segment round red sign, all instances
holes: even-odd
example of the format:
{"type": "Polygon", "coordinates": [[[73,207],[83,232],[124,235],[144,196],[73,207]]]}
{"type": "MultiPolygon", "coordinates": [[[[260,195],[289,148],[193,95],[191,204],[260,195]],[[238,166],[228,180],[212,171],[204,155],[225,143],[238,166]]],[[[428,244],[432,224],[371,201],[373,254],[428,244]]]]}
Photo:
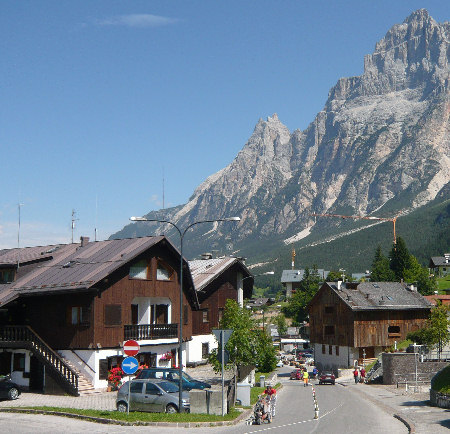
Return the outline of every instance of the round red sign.
{"type": "Polygon", "coordinates": [[[137,342],[134,340],[129,340],[125,342],[123,348],[124,353],[128,356],[134,356],[137,354],[138,354],[140,348],[138,342],[137,342]]]}

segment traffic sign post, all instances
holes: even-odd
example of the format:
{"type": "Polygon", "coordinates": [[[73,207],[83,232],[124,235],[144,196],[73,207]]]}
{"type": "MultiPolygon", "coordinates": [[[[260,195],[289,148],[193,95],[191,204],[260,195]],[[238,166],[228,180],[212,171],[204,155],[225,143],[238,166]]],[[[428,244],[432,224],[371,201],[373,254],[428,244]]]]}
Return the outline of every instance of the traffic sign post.
{"type": "Polygon", "coordinates": [[[124,352],[128,357],[123,360],[122,364],[122,368],[123,372],[129,376],[128,385],[128,391],[127,414],[129,415],[130,402],[131,394],[131,375],[137,371],[139,365],[137,359],[133,356],[137,355],[140,349],[139,343],[134,340],[129,340],[124,343],[123,348],[124,352]]]}
{"type": "Polygon", "coordinates": [[[217,329],[213,331],[213,335],[214,334],[219,344],[220,351],[218,355],[218,359],[220,360],[222,368],[222,417],[225,413],[224,408],[224,366],[228,361],[229,356],[228,352],[224,348],[230,337],[233,332],[233,329],[217,329]]]}
{"type": "Polygon", "coordinates": [[[123,348],[124,353],[128,356],[134,356],[138,354],[140,349],[139,343],[134,340],[129,340],[124,343],[123,348]]]}

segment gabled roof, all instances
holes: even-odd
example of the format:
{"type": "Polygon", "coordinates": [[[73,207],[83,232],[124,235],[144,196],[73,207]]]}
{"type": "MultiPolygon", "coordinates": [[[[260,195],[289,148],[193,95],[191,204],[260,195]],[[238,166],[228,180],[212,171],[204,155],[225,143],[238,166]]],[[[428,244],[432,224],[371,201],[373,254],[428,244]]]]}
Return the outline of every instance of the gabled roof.
{"type": "MultiPolygon", "coordinates": [[[[100,281],[125,264],[129,262],[152,246],[164,241],[172,251],[179,254],[176,248],[163,236],[139,238],[88,242],[82,247],[80,243],[64,245],[57,245],[58,249],[53,250],[54,246],[20,249],[20,254],[24,251],[25,257],[32,258],[39,257],[40,252],[50,252],[51,259],[40,264],[34,269],[14,282],[9,284],[0,285],[0,306],[22,295],[30,295],[36,293],[53,293],[61,291],[92,288],[100,281]]],[[[5,251],[0,251],[0,262],[8,261],[17,254],[17,248],[9,252],[5,251]]]]}
{"type": "MultiPolygon", "coordinates": [[[[303,279],[305,271],[304,269],[299,269],[301,270],[283,270],[281,278],[281,283],[299,282],[303,279]]],[[[317,271],[319,276],[323,278],[325,280],[329,273],[330,272],[323,269],[318,269],[317,271]]]]}
{"type": "Polygon", "coordinates": [[[209,284],[220,275],[235,264],[242,268],[244,275],[251,276],[251,274],[241,259],[234,257],[220,257],[222,258],[208,259],[204,259],[189,261],[189,266],[194,284],[195,291],[201,291],[209,284]]]}
{"type": "Polygon", "coordinates": [[[20,264],[25,263],[47,259],[52,258],[57,250],[68,245],[58,244],[56,245],[42,246],[21,248],[5,249],[0,250],[0,266],[15,266],[19,262],[20,264]]]}
{"type": "MultiPolygon", "coordinates": [[[[342,283],[338,287],[338,282],[332,283],[326,281],[319,292],[327,289],[333,291],[348,307],[354,311],[375,310],[400,310],[431,309],[431,303],[415,290],[411,290],[406,284],[397,282],[372,282],[350,283],[342,283]]],[[[310,304],[313,304],[315,296],[310,304]]]]}
{"type": "Polygon", "coordinates": [[[449,266],[450,268],[450,254],[445,254],[445,255],[437,257],[431,257],[430,262],[430,268],[432,268],[442,266],[449,266]]]}

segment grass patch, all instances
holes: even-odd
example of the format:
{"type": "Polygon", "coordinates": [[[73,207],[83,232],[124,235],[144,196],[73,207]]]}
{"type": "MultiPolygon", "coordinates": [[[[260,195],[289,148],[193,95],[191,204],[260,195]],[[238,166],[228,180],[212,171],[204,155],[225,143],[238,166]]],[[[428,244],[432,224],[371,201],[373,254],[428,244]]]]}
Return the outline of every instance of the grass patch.
{"type": "Polygon", "coordinates": [[[447,366],[436,375],[433,380],[432,385],[432,389],[436,391],[441,393],[450,394],[450,366],[447,366]]]}
{"type": "Polygon", "coordinates": [[[450,289],[450,273],[449,275],[439,278],[437,278],[438,289],[440,292],[444,292],[445,289],[450,289]]]}
{"type": "Polygon", "coordinates": [[[256,403],[260,394],[262,394],[265,389],[264,387],[252,387],[250,391],[250,401],[252,405],[256,403]]]}
{"type": "Polygon", "coordinates": [[[201,414],[185,413],[177,414],[134,412],[130,412],[130,414],[114,411],[79,409],[41,406],[43,407],[20,407],[20,409],[26,409],[39,410],[53,412],[67,413],[77,415],[99,418],[105,418],[119,421],[132,422],[176,422],[180,423],[187,422],[205,422],[228,421],[233,420],[239,416],[241,412],[233,408],[230,412],[224,416],[201,414]]]}

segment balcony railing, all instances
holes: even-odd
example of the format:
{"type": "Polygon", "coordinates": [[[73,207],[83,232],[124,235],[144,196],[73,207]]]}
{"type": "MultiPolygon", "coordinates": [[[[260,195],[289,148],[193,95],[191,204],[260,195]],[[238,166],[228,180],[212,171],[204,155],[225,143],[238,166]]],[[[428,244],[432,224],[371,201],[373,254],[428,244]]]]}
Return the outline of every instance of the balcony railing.
{"type": "Polygon", "coordinates": [[[130,340],[128,339],[139,340],[151,340],[169,338],[178,338],[178,324],[142,324],[138,325],[124,325],[124,340],[130,340]]]}

